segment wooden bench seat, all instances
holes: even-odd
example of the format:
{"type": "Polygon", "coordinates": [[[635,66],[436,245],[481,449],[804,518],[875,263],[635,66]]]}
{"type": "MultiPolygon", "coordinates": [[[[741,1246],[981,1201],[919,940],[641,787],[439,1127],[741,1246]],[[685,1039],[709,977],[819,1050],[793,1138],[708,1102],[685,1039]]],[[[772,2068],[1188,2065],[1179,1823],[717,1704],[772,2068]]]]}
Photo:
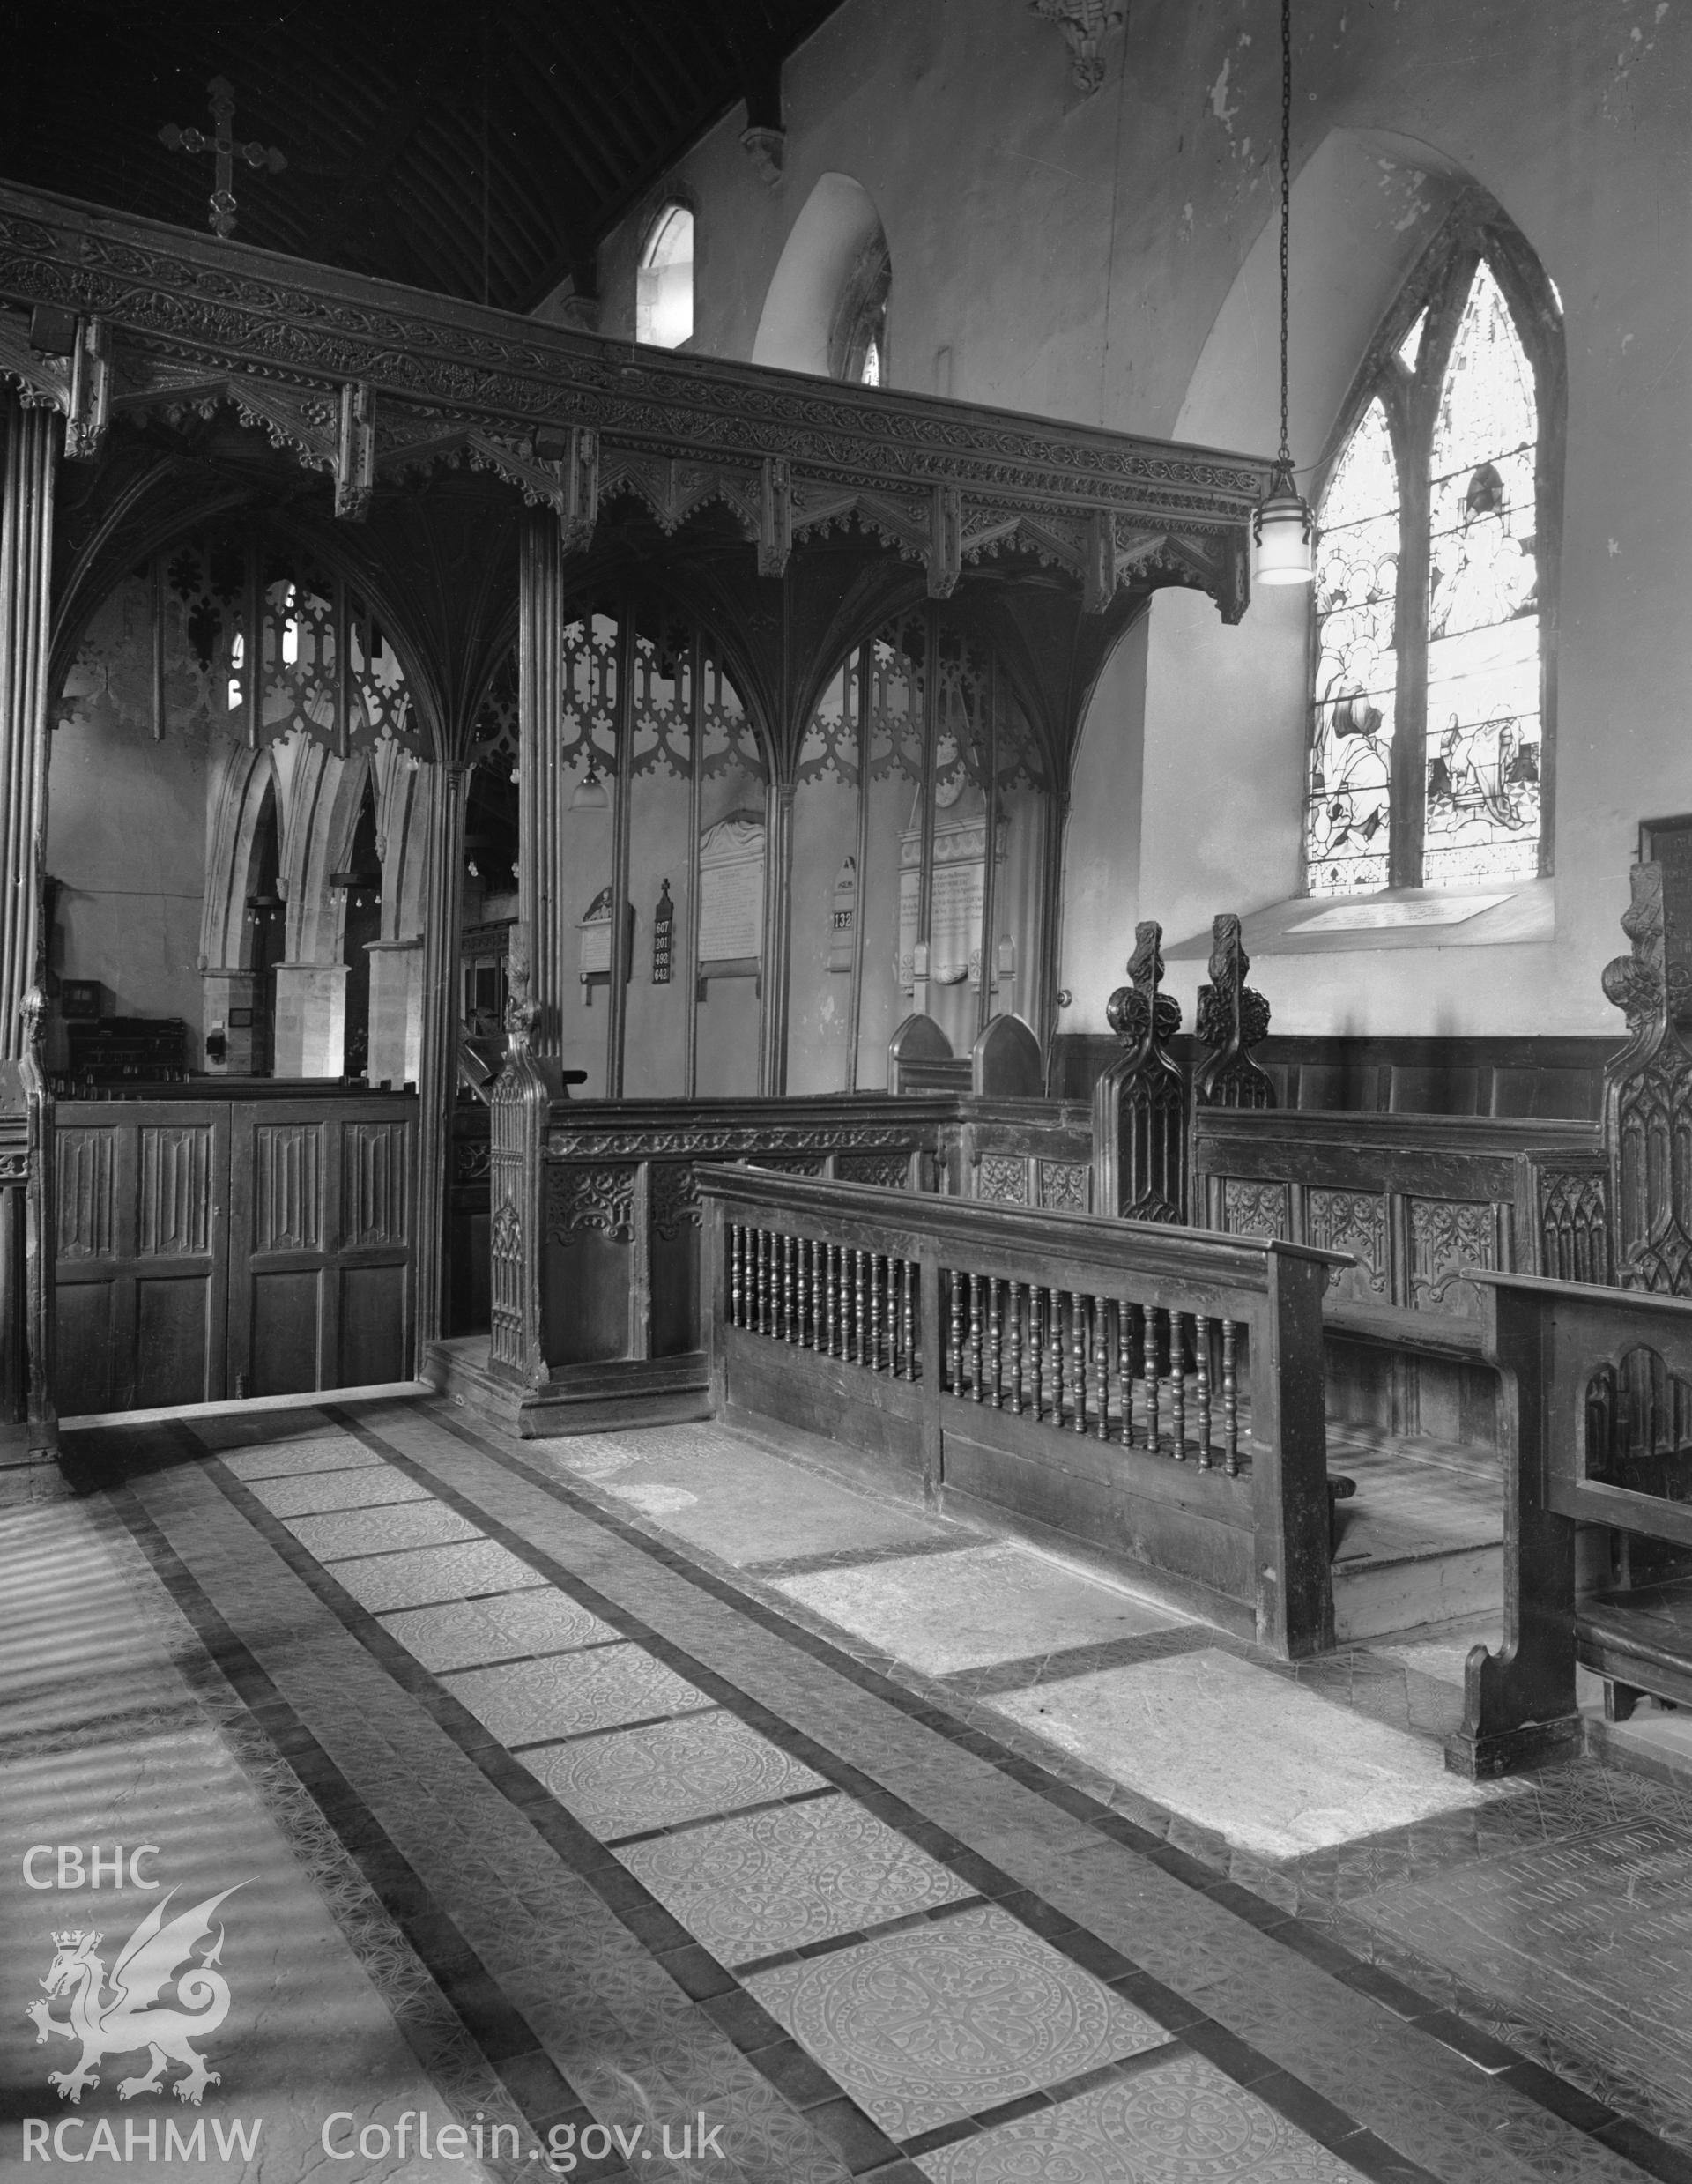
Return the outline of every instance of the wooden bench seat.
{"type": "Polygon", "coordinates": [[[1648,1694],[1677,1705],[1692,1705],[1692,1578],[1680,1578],[1655,1586],[1591,1594],[1579,1603],[1576,1619],[1576,1652],[1580,1665],[1606,1680],[1605,1711],[1608,1720],[1626,1720],[1642,1695],[1648,1694]]]}
{"type": "Polygon", "coordinates": [[[1488,1356],[1499,1373],[1504,1432],[1504,1638],[1496,1653],[1477,1646],[1466,1664],[1465,1721],[1446,1749],[1451,1768],[1478,1779],[1544,1763],[1580,1739],[1575,1676],[1577,1662],[1606,1679],[1608,1716],[1623,1720],[1642,1691],[1677,1703],[1692,1701],[1692,1579],[1679,1569],[1656,1581],[1581,1591],[1581,1543],[1620,1534],[1648,1543],[1659,1568],[1692,1553],[1692,1504],[1657,1491],[1665,1467],[1624,1465],[1620,1483],[1603,1394],[1621,1372],[1645,1359],[1673,1382],[1692,1377],[1692,1301],[1663,1295],[1496,1274],[1476,1275],[1488,1298],[1488,1356]]]}

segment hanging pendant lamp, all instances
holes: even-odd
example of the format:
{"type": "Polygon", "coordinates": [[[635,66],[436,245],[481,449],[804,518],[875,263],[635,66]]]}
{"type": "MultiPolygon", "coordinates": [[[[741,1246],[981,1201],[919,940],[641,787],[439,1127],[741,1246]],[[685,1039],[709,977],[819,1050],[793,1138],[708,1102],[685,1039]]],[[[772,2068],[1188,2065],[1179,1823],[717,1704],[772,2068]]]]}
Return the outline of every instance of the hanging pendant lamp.
{"type": "Polygon", "coordinates": [[[1310,508],[1296,489],[1288,436],[1288,333],[1289,314],[1288,241],[1290,215],[1291,0],[1281,0],[1282,87],[1280,160],[1280,446],[1267,494],[1255,510],[1253,524],[1253,576],[1260,585],[1282,586],[1310,583],[1313,576],[1313,521],[1310,508]]]}
{"type": "Polygon", "coordinates": [[[610,800],[607,790],[597,770],[596,756],[590,752],[585,776],[572,795],[570,807],[574,811],[602,812],[609,809],[610,800]]]}

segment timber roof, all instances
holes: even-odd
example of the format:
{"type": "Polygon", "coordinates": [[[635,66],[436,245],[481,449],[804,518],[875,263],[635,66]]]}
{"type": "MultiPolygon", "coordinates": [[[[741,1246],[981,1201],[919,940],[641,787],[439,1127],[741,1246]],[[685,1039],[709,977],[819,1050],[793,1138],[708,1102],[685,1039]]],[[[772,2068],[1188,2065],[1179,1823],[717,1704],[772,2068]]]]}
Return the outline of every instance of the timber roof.
{"type": "Polygon", "coordinates": [[[212,160],[167,149],[158,138],[163,124],[211,130],[206,84],[220,74],[234,87],[236,139],[280,147],[289,164],[277,175],[236,163],[239,239],[263,248],[508,309],[527,311],[568,273],[590,294],[593,249],[606,228],[652,187],[699,134],[744,99],[753,121],[778,122],[781,61],[833,11],[840,0],[300,0],[260,6],[250,0],[48,0],[13,11],[0,64],[0,142],[11,181],[204,232],[212,160]]]}

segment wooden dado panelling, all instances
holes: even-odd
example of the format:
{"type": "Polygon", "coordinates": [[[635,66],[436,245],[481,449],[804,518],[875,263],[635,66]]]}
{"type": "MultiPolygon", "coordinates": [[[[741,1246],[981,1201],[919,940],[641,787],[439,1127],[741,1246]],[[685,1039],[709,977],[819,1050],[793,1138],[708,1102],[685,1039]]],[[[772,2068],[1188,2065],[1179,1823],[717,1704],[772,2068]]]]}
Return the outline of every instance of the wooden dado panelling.
{"type": "Polygon", "coordinates": [[[1375,1429],[1486,1444],[1495,1436],[1495,1383],[1480,1356],[1483,1298],[1466,1274],[1478,1268],[1602,1280],[1605,1247],[1595,1125],[1510,1118],[1199,1109],[1192,1116],[1194,1221],[1237,1235],[1273,1237],[1350,1254],[1354,1263],[1332,1273],[1326,1306],[1330,1415],[1375,1429]]]}
{"type": "Polygon", "coordinates": [[[412,1368],[415,1101],[402,1095],[244,1102],[62,1103],[56,1111],[57,1239],[55,1382],[63,1408],[85,1413],[356,1385],[410,1377],[412,1368]]]}
{"type": "Polygon", "coordinates": [[[81,1413],[214,1400],[225,1393],[230,1109],[166,1103],[65,1103],[57,1107],[55,1385],[62,1409],[81,1413]]]}
{"type": "Polygon", "coordinates": [[[701,1286],[699,1175],[727,1164],[896,1190],[935,1190],[944,1164],[956,1168],[956,1102],[823,1096],[802,1100],[557,1103],[547,1127],[542,1178],[543,1342],[554,1386],[624,1362],[647,1367],[669,1361],[702,1378],[708,1301],[701,1286]]]}
{"type": "MultiPolygon", "coordinates": [[[[1251,1058],[1270,1077],[1280,1109],[1300,1111],[1334,1111],[1368,1114],[1431,1114],[1594,1122],[1601,1113],[1605,1062],[1617,1051],[1616,1037],[1576,1036],[1484,1036],[1451,1038],[1272,1036],[1251,1049],[1251,1058]]],[[[1089,1099],[1099,1076],[1123,1052],[1120,1041],[1108,1034],[1062,1034],[1053,1044],[1051,1080],[1054,1095],[1067,1100],[1089,1099]]],[[[1189,1034],[1169,1040],[1169,1051],[1190,1073],[1205,1051],[1189,1034]]]]}
{"type": "Polygon", "coordinates": [[[237,1392],[257,1396],[409,1378],[412,1369],[413,1249],[411,1172],[415,1146],[415,1102],[376,1096],[299,1107],[260,1103],[233,1111],[229,1370],[237,1392]]]}

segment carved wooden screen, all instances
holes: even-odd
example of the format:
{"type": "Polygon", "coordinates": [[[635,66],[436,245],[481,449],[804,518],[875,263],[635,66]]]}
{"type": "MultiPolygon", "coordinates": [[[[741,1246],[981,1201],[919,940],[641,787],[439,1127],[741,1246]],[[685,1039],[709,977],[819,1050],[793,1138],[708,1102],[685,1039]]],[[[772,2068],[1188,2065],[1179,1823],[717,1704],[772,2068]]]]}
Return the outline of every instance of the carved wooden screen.
{"type": "Polygon", "coordinates": [[[1393,886],[1509,888],[1548,868],[1540,813],[1552,710],[1551,653],[1544,642],[1555,582],[1562,366],[1561,312],[1530,250],[1507,221],[1464,210],[1445,228],[1406,290],[1358,383],[1352,428],[1329,479],[1317,519],[1313,692],[1305,823],[1308,886],[1313,895],[1345,895],[1393,886]]]}
{"type": "MultiPolygon", "coordinates": [[[[566,955],[560,1004],[561,1066],[587,1073],[577,1097],[745,1096],[758,1091],[763,1003],[765,839],[768,769],[758,731],[715,642],[695,624],[648,598],[577,599],[560,631],[561,702],[557,732],[556,798],[544,852],[565,904],[566,955]]],[[[517,758],[513,674],[496,678],[478,755],[486,763],[517,758]]],[[[484,924],[491,914],[479,885],[465,900],[484,924]]],[[[495,907],[515,915],[515,895],[495,907]]]]}
{"type": "Polygon", "coordinates": [[[936,605],[913,611],[849,654],[828,683],[806,729],[796,783],[788,1086],[792,1092],[882,1088],[889,1038],[913,1010],[933,1016],[956,1054],[965,1055],[992,1016],[1016,1013],[1040,1029],[1044,1013],[1044,895],[1050,849],[1051,769],[1048,753],[1012,677],[991,644],[936,605]]]}

